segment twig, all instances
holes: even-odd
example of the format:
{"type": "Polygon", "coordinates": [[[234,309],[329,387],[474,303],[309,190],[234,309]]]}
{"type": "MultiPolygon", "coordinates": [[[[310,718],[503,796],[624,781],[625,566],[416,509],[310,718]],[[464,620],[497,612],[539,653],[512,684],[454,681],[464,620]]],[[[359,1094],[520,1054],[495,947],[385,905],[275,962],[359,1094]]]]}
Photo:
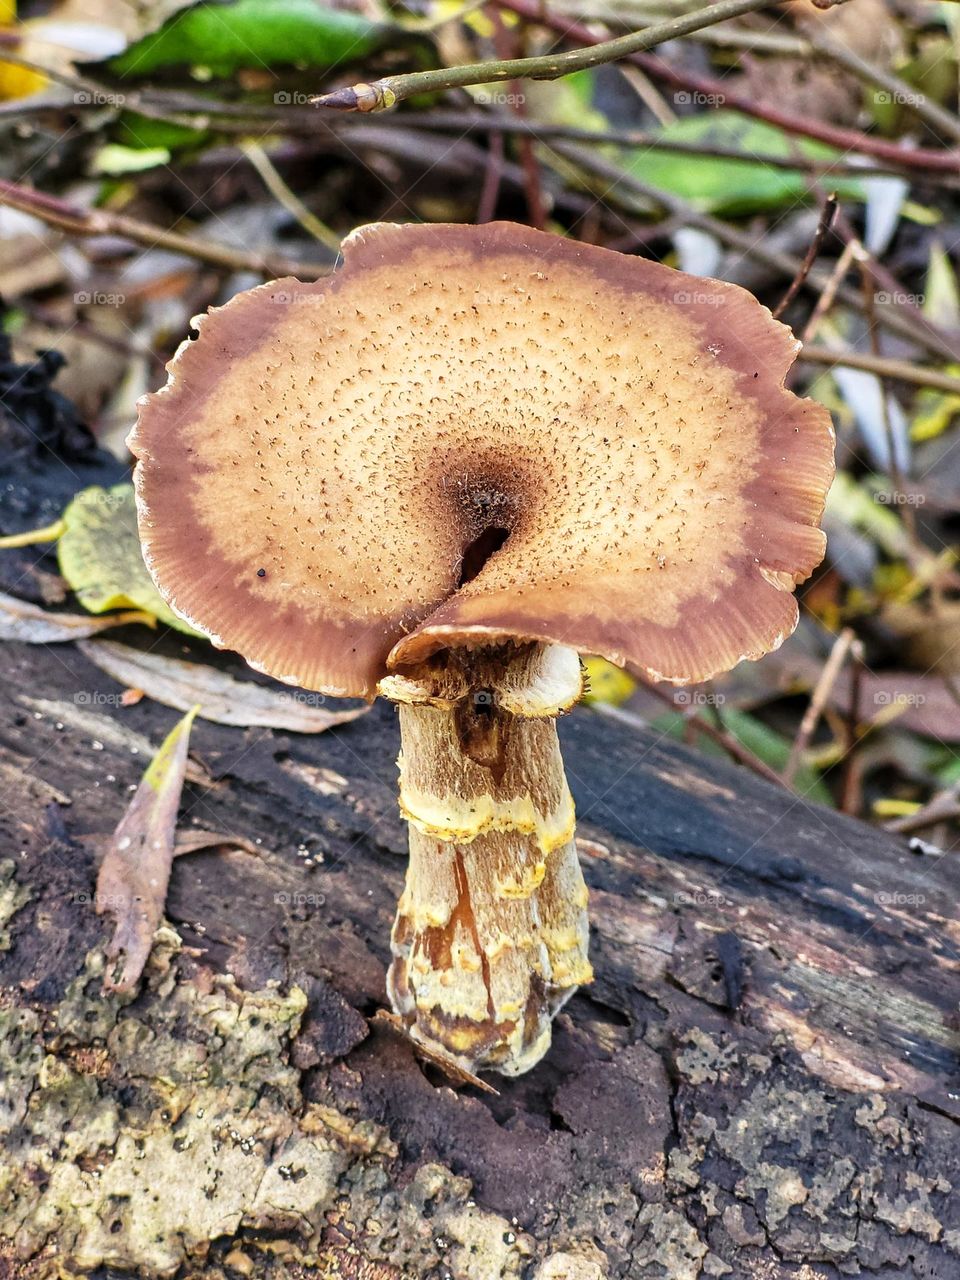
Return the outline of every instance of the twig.
{"type": "Polygon", "coordinates": [[[824,238],[831,227],[837,208],[837,200],[835,195],[829,195],[822,208],[819,221],[815,232],[799,270],[794,277],[782,299],[773,312],[774,318],[779,318],[796,296],[813,267],[822,246],[824,238]]]}
{"type": "Polygon", "coordinates": [[[593,42],[585,48],[535,57],[492,61],[392,76],[319,95],[310,100],[317,105],[343,111],[374,111],[387,109],[415,94],[517,79],[553,80],[577,71],[609,63],[730,18],[768,7],[774,0],[718,0],[702,9],[608,41],[593,42]]]}
{"type": "MultiPolygon", "coordinates": [[[[505,134],[530,134],[541,140],[566,139],[577,142],[604,144],[746,163],[790,171],[822,174],[825,180],[845,177],[856,179],[890,175],[908,178],[912,176],[904,166],[891,164],[861,165],[824,157],[777,155],[734,147],[665,137],[659,134],[637,129],[605,130],[584,129],[571,125],[519,120],[500,113],[440,109],[415,115],[404,114],[380,117],[378,123],[392,122],[401,125],[462,134],[496,129],[505,134]]],[[[334,121],[340,131],[347,126],[363,136],[364,120],[348,116],[334,121]]],[[[960,186],[959,175],[956,182],[943,184],[960,186]]]]}
{"type": "MultiPolygon", "coordinates": [[[[658,204],[686,224],[704,230],[722,243],[739,250],[745,255],[791,277],[799,270],[800,261],[792,255],[773,250],[753,234],[739,229],[712,215],[699,211],[683,198],[647,183],[617,166],[595,151],[557,142],[551,145],[555,153],[571,161],[582,169],[602,176],[609,185],[602,194],[605,199],[635,213],[649,216],[649,201],[658,204]],[[644,197],[644,201],[637,201],[636,195],[644,197]]],[[[901,315],[895,307],[884,307],[878,314],[878,320],[887,329],[949,361],[960,360],[960,348],[956,342],[937,332],[919,329],[912,317],[901,315]]],[[[839,285],[836,294],[846,305],[862,311],[863,302],[858,290],[839,285]]],[[[813,268],[803,286],[817,290],[825,286],[828,274],[813,268]]]]}
{"type": "Polygon", "coordinates": [[[792,786],[804,752],[808,745],[845,660],[855,642],[855,634],[852,628],[847,627],[841,631],[819,676],[802,719],[783,771],[783,780],[788,786],[792,786]]]}
{"type": "Polygon", "coordinates": [[[860,740],[860,711],[862,698],[863,678],[866,669],[862,644],[853,647],[849,687],[849,697],[846,713],[846,738],[841,785],[840,808],[842,812],[855,815],[860,813],[862,805],[862,770],[860,758],[856,750],[860,740]]]}
{"type": "MultiPolygon", "coordinates": [[[[603,143],[758,164],[773,168],[857,179],[889,175],[910,177],[913,152],[903,152],[899,162],[888,160],[861,165],[830,157],[789,156],[743,150],[739,148],[664,137],[642,130],[591,130],[563,124],[521,120],[501,114],[440,109],[432,112],[378,117],[377,126],[391,123],[400,128],[424,127],[445,132],[468,133],[498,128],[505,134],[532,134],[539,138],[564,138],[589,143],[603,143]]],[[[241,104],[196,97],[180,92],[147,90],[125,95],[123,105],[151,119],[187,127],[209,127],[226,134],[245,134],[257,129],[265,134],[318,137],[318,118],[313,108],[284,107],[282,111],[257,104],[241,104]]],[[[0,117],[16,117],[60,111],[79,112],[104,109],[90,93],[83,102],[26,99],[0,104],[0,117]]],[[[349,114],[322,118],[322,125],[336,139],[346,134],[364,136],[367,122],[349,114]]],[[[960,172],[938,176],[938,183],[950,189],[960,188],[960,172]]]]}
{"type": "MultiPolygon", "coordinates": [[[[628,58],[652,77],[678,88],[715,96],[727,107],[778,126],[791,133],[821,141],[843,152],[857,152],[912,169],[927,169],[956,175],[960,162],[960,153],[919,148],[905,149],[893,142],[791,113],[738,92],[726,81],[671,66],[655,55],[637,51],[628,58]]],[[[498,0],[501,6],[531,21],[550,28],[581,44],[596,45],[603,39],[587,27],[545,10],[542,0],[498,0]]]]}
{"type": "MultiPolygon", "coordinates": [[[[525,193],[530,222],[538,231],[546,228],[547,215],[540,169],[530,136],[522,136],[518,144],[519,156],[524,178],[525,193]]],[[[516,49],[515,33],[508,33],[498,8],[492,5],[489,10],[492,23],[495,50],[499,58],[507,60],[516,49]]],[[[512,113],[516,119],[524,119],[527,115],[524,96],[520,89],[520,81],[510,80],[512,113]]]]}
{"type": "Polygon", "coordinates": [[[914,813],[883,823],[884,829],[900,834],[907,834],[922,828],[960,817],[960,797],[955,786],[935,795],[924,805],[914,813]]]}
{"type": "Polygon", "coordinates": [[[805,346],[798,355],[798,360],[803,362],[834,367],[839,365],[872,373],[883,378],[889,378],[960,395],[960,378],[934,370],[919,367],[912,362],[863,353],[818,346],[805,346]]]}
{"type": "Polygon", "coordinates": [[[476,223],[481,224],[491,221],[494,217],[499,196],[503,171],[505,150],[503,133],[498,130],[490,134],[488,146],[488,155],[483,184],[477,206],[476,223]]]}
{"type": "MultiPolygon", "coordinates": [[[[901,462],[886,388],[880,386],[881,416],[888,453],[888,473],[893,482],[895,493],[902,496],[906,490],[906,482],[901,462]]],[[[869,341],[874,358],[882,357],[876,320],[875,282],[864,254],[858,260],[861,276],[869,341]]],[[[912,504],[907,503],[903,508],[903,521],[916,558],[922,558],[924,549],[918,537],[915,509],[912,504]]]]}
{"type": "Polygon", "coordinates": [[[829,275],[801,336],[801,340],[805,347],[812,341],[822,321],[832,307],[838,289],[853,261],[858,249],[858,242],[850,241],[845,246],[829,275]]]}
{"type": "Polygon", "coordinates": [[[891,298],[897,298],[897,306],[909,313],[914,327],[918,332],[929,333],[941,336],[942,332],[924,313],[910,292],[877,257],[862,244],[844,209],[839,208],[835,221],[835,231],[848,244],[856,246],[855,258],[862,272],[864,267],[868,268],[877,285],[888,292],[891,298]]]}
{"type": "Polygon", "coordinates": [[[802,22],[801,27],[812,48],[850,72],[862,81],[873,84],[886,91],[889,99],[907,106],[921,120],[933,130],[960,142],[960,119],[942,107],[899,76],[866,60],[831,34],[821,22],[802,22]]]}
{"type": "Polygon", "coordinates": [[[328,272],[322,265],[232,249],[205,239],[198,239],[142,221],[100,209],[85,209],[50,195],[0,178],[0,204],[18,209],[68,233],[79,236],[116,235],[150,248],[159,246],[228,270],[254,272],[269,277],[292,275],[313,278],[328,272]]]}
{"type": "MultiPolygon", "coordinates": [[[[726,729],[712,724],[698,715],[684,717],[687,723],[694,724],[696,728],[725,750],[735,760],[778,787],[793,790],[780,775],[741,743],[726,729]]],[[[640,717],[624,709],[595,702],[592,709],[605,715],[637,724],[644,724],[640,717]]],[[[674,700],[666,693],[654,685],[644,681],[644,688],[676,713],[678,708],[674,700]]]]}
{"type": "Polygon", "coordinates": [[[290,188],[276,168],[266,151],[257,143],[248,140],[240,143],[240,148],[259,175],[270,193],[284,209],[291,214],[305,231],[320,243],[338,255],[342,238],[316,217],[290,188]]]}

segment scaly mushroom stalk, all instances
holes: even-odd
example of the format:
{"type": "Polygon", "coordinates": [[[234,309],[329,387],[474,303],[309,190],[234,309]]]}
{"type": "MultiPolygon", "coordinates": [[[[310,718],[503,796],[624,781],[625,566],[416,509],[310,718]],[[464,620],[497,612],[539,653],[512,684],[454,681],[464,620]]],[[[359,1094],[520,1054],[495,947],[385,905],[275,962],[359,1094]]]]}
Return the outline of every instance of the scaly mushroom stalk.
{"type": "Polygon", "coordinates": [[[552,1018],[581,983],[589,982],[587,896],[574,839],[575,813],[562,762],[554,718],[578,699],[583,688],[577,653],[559,646],[503,645],[473,652],[453,649],[426,662],[411,675],[381,680],[380,691],[398,704],[401,733],[400,807],[410,831],[410,860],[391,940],[393,960],[388,977],[388,995],[414,1038],[455,1055],[472,1071],[492,1068],[512,1076],[532,1068],[550,1046],[552,1018]]]}

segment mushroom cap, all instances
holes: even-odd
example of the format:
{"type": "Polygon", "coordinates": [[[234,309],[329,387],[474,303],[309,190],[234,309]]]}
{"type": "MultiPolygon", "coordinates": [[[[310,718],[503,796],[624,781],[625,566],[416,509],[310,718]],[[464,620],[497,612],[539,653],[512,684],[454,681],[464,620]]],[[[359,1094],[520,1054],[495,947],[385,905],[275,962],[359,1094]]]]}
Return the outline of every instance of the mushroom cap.
{"type": "Polygon", "coordinates": [[[797,624],[794,585],[808,577],[825,552],[819,522],[833,471],[833,435],[827,410],[784,389],[784,379],[800,345],[748,292],[736,286],[507,223],[481,225],[378,225],[359,229],[343,243],[344,267],[313,284],[281,279],[243,293],[196,321],[201,336],[183,344],[170,363],[167,387],[144,398],[130,444],[135,456],[141,539],[147,564],[165,600],[191,625],[279,679],[336,695],[374,696],[378,679],[423,661],[439,649],[538,639],[598,654],[647,677],[685,683],[703,680],[777,647],[797,624]]]}

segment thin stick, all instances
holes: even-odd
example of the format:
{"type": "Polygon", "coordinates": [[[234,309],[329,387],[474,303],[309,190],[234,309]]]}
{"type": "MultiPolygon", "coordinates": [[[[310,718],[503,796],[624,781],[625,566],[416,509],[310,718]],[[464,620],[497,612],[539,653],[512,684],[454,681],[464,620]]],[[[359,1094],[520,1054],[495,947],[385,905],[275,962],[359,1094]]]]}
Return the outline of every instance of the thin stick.
{"type": "MultiPolygon", "coordinates": [[[[655,79],[679,88],[710,95],[719,95],[725,107],[778,126],[792,133],[822,141],[844,152],[859,152],[902,166],[940,171],[955,175],[960,164],[959,153],[918,148],[905,150],[896,143],[785,111],[732,89],[727,81],[676,68],[650,53],[636,52],[628,58],[655,79]]],[[[603,39],[588,27],[546,11],[541,0],[498,0],[501,6],[531,21],[550,28],[581,44],[596,45],[603,39]]]]}
{"type": "MultiPolygon", "coordinates": [[[[735,760],[778,787],[793,790],[781,776],[735,738],[724,728],[716,726],[697,714],[683,718],[720,746],[735,760]]],[[[647,727],[640,717],[628,711],[601,703],[594,703],[593,709],[609,716],[647,727]]],[[[652,684],[644,682],[644,688],[676,713],[678,709],[674,700],[666,693],[652,684]]]]}
{"type": "Polygon", "coordinates": [[[247,141],[239,143],[241,149],[261,178],[270,193],[296,220],[306,232],[327,248],[339,254],[341,237],[316,217],[290,188],[279,173],[266,151],[258,143],[247,141]]]}
{"type": "Polygon", "coordinates": [[[490,134],[488,146],[488,157],[476,215],[476,223],[481,224],[491,221],[495,216],[503,172],[505,151],[503,132],[497,131],[490,134]]]}
{"type": "MultiPolygon", "coordinates": [[[[391,123],[402,129],[414,127],[457,133],[484,132],[496,128],[505,134],[530,134],[540,138],[563,138],[590,143],[604,143],[764,165],[772,168],[855,178],[890,175],[910,177],[910,153],[904,153],[900,163],[852,164],[839,159],[778,155],[667,137],[641,130],[584,130],[571,125],[527,121],[500,113],[443,109],[414,115],[381,116],[376,125],[391,123]]],[[[214,127],[219,133],[244,134],[257,129],[265,134],[318,137],[318,120],[313,108],[284,107],[282,113],[271,107],[203,99],[178,91],[146,90],[124,96],[125,105],[149,118],[190,127],[214,127]]],[[[26,99],[0,104],[0,119],[61,111],[74,113],[103,108],[91,92],[81,102],[26,99]]],[[[346,134],[363,137],[367,126],[362,117],[349,115],[323,118],[323,127],[337,139],[346,134]]],[[[960,187],[960,174],[952,178],[946,174],[938,181],[950,190],[960,187]]],[[[43,71],[42,65],[21,58],[22,64],[43,71]]],[[[4,53],[4,62],[13,60],[4,53]]]]}
{"type": "Polygon", "coordinates": [[[803,755],[822,714],[841,669],[855,640],[855,632],[848,627],[843,629],[835,642],[817,681],[793,743],[783,773],[783,780],[788,786],[792,786],[803,755]]]}
{"type": "Polygon", "coordinates": [[[801,336],[804,347],[812,341],[822,321],[832,307],[838,288],[850,267],[857,251],[857,243],[852,241],[847,243],[832,270],[801,336]]]}
{"type": "Polygon", "coordinates": [[[936,370],[921,368],[907,361],[850,351],[818,346],[805,346],[798,355],[798,361],[833,367],[840,366],[863,370],[884,378],[889,378],[960,395],[960,378],[936,370]]]}
{"type": "Polygon", "coordinates": [[[77,236],[117,235],[150,248],[160,246],[227,270],[255,272],[269,278],[290,275],[311,279],[327,273],[327,269],[320,265],[278,257],[234,250],[205,239],[198,239],[125,216],[98,209],[85,209],[52,196],[0,178],[0,203],[33,215],[49,225],[77,236]]]}
{"type": "Polygon", "coordinates": [[[960,817],[960,797],[955,786],[935,795],[916,812],[882,824],[886,830],[901,834],[907,834],[922,828],[960,817]]]}
{"type": "MultiPolygon", "coordinates": [[[[886,387],[880,387],[881,415],[888,452],[888,472],[893,482],[895,493],[902,496],[906,490],[906,481],[898,452],[896,439],[886,387]]],[[[881,353],[876,321],[875,282],[865,256],[857,261],[860,268],[869,340],[874,358],[879,358],[881,353]]],[[[924,549],[918,539],[915,508],[909,503],[903,507],[903,520],[916,557],[922,558],[924,549]]]]}
{"type": "Polygon", "coordinates": [[[772,313],[775,319],[779,318],[796,296],[813,267],[828,231],[831,227],[838,207],[836,196],[831,194],[823,204],[817,227],[799,270],[794,277],[781,301],[772,313]]]}
{"type": "Polygon", "coordinates": [[[847,243],[854,242],[858,247],[856,258],[862,272],[864,265],[868,268],[878,286],[889,293],[891,297],[897,299],[896,305],[908,313],[916,330],[926,333],[939,333],[938,327],[930,321],[909,291],[877,257],[861,244],[856,231],[850,222],[843,208],[840,208],[835,219],[835,231],[847,243]]]}
{"type": "MultiPolygon", "coordinates": [[[[554,152],[580,167],[601,177],[609,184],[603,193],[604,199],[643,216],[650,216],[649,202],[654,202],[674,215],[687,225],[697,227],[748,256],[792,277],[799,268],[799,260],[792,255],[771,249],[753,234],[741,230],[712,215],[699,211],[683,198],[645,182],[614,164],[596,151],[558,142],[551,145],[554,152]],[[644,197],[641,202],[636,199],[637,195],[644,197]]],[[[885,307],[878,314],[878,321],[891,331],[949,361],[960,360],[960,344],[944,335],[927,329],[919,329],[913,317],[902,315],[894,307],[885,307]]],[[[858,290],[840,285],[836,295],[847,305],[862,311],[863,301],[858,290]]],[[[808,288],[822,288],[828,278],[826,274],[814,267],[803,285],[808,288]]]]}
{"type": "Polygon", "coordinates": [[[862,81],[877,86],[886,92],[889,100],[902,103],[934,131],[949,137],[955,142],[960,141],[960,119],[897,75],[865,59],[835,37],[819,21],[803,21],[801,27],[814,50],[823,54],[862,81]]]}
{"type": "MultiPolygon", "coordinates": [[[[518,146],[530,224],[539,230],[546,230],[547,214],[543,191],[542,177],[531,138],[527,136],[521,136],[518,146]]],[[[499,58],[508,59],[517,47],[516,32],[508,32],[499,10],[491,5],[489,12],[493,25],[494,48],[499,58]]],[[[524,97],[518,80],[511,80],[509,84],[511,95],[512,113],[515,118],[522,119],[527,115],[524,97]]]]}
{"type": "Polygon", "coordinates": [[[346,111],[374,111],[387,109],[415,94],[518,79],[553,80],[577,71],[609,63],[730,18],[768,7],[774,0],[718,0],[704,8],[609,41],[593,42],[591,46],[559,54],[551,53],[544,56],[492,61],[392,76],[319,95],[311,100],[315,105],[346,111]]]}
{"type": "Polygon", "coordinates": [[[846,713],[847,735],[846,750],[844,755],[840,805],[841,812],[856,815],[861,811],[861,779],[862,773],[859,756],[856,750],[861,738],[860,727],[860,713],[865,666],[862,642],[853,647],[849,689],[849,699],[846,713]]]}

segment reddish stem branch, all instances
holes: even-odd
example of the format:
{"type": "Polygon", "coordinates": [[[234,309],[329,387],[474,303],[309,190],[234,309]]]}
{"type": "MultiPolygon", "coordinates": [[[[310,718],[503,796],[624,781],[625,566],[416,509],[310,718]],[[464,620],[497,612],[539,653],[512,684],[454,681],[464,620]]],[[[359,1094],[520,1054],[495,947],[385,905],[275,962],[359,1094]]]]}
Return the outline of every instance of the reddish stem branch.
{"type": "Polygon", "coordinates": [[[227,270],[256,272],[268,277],[291,275],[310,280],[326,272],[322,265],[230,249],[209,240],[196,238],[122,215],[99,209],[85,209],[46,193],[0,178],[0,203],[33,215],[49,225],[76,236],[116,235],[150,248],[160,246],[227,270]]]}
{"type": "MultiPolygon", "coordinates": [[[[920,148],[906,150],[895,143],[859,132],[797,115],[738,92],[725,81],[671,66],[654,54],[638,52],[628,55],[623,59],[643,69],[651,77],[674,87],[719,98],[723,105],[782,128],[789,132],[825,143],[845,152],[856,151],[899,165],[956,174],[960,165],[960,154],[956,151],[937,151],[920,148]]],[[[500,6],[526,19],[559,32],[579,44],[593,45],[603,43],[604,38],[583,25],[547,11],[539,0],[498,0],[500,6]]]]}

